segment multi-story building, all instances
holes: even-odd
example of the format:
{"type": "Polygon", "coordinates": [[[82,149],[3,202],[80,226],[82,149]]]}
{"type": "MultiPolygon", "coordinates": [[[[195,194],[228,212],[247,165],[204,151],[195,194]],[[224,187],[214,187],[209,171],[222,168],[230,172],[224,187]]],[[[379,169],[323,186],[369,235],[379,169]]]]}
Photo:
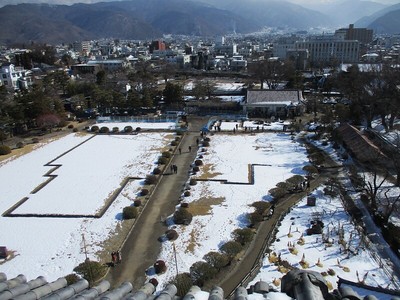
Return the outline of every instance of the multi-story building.
{"type": "Polygon", "coordinates": [[[281,59],[286,59],[288,50],[292,50],[295,49],[295,44],[299,39],[299,37],[293,35],[289,37],[283,37],[279,38],[276,42],[273,43],[273,48],[272,52],[274,57],[278,57],[281,59]]]}
{"type": "Polygon", "coordinates": [[[32,84],[32,80],[31,76],[32,72],[21,67],[17,67],[10,63],[6,63],[1,66],[0,71],[0,80],[7,89],[12,90],[27,89],[32,84]]]}
{"type": "Polygon", "coordinates": [[[216,55],[225,55],[228,57],[232,57],[232,56],[237,54],[237,45],[233,43],[234,44],[227,44],[215,45],[214,47],[214,51],[216,55]]]}
{"type": "Polygon", "coordinates": [[[346,63],[354,63],[359,61],[360,44],[358,40],[344,40],[334,35],[324,35],[320,36],[315,36],[303,41],[297,41],[295,44],[295,50],[308,50],[309,54],[309,59],[311,63],[320,63],[329,62],[335,60],[339,62],[346,63]]]}
{"type": "Polygon", "coordinates": [[[373,31],[372,29],[362,28],[354,28],[354,24],[350,24],[348,28],[342,28],[335,31],[335,35],[343,37],[343,39],[348,40],[357,40],[361,43],[364,44],[368,44],[372,42],[373,38],[373,31]]]}
{"type": "Polygon", "coordinates": [[[91,50],[91,45],[90,41],[75,41],[77,42],[73,42],[72,47],[74,51],[79,53],[82,54],[87,55],[91,50]]]}

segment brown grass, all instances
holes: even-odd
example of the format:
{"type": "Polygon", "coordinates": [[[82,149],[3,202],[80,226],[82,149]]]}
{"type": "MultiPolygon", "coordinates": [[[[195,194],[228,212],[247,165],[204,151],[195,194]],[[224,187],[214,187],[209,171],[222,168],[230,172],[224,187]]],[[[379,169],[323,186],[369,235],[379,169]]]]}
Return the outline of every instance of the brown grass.
{"type": "Polygon", "coordinates": [[[188,210],[194,216],[207,215],[210,213],[212,205],[220,205],[226,199],[223,197],[216,198],[212,197],[203,197],[198,200],[190,203],[188,210]]]}
{"type": "Polygon", "coordinates": [[[222,173],[216,172],[214,172],[214,165],[212,164],[206,164],[200,167],[202,168],[203,174],[197,178],[202,179],[210,179],[214,178],[219,175],[222,175],[222,173]]]}

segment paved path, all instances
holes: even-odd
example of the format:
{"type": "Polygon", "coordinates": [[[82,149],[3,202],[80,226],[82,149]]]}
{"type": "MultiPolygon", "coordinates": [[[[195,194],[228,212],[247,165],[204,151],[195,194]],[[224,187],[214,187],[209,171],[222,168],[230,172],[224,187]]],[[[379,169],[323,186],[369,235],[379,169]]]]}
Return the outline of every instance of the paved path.
{"type": "Polygon", "coordinates": [[[106,279],[110,281],[114,287],[125,281],[131,282],[136,289],[142,287],[145,282],[145,270],[152,266],[157,259],[160,251],[160,242],[156,239],[164,234],[167,228],[161,220],[173,213],[187,181],[189,177],[190,167],[196,156],[197,152],[196,139],[199,138],[200,130],[207,121],[207,119],[197,118],[188,119],[189,123],[189,131],[185,133],[181,140],[180,146],[182,153],[176,150],[169,164],[177,164],[178,170],[178,174],[171,174],[169,165],[166,168],[164,173],[161,177],[157,187],[151,196],[146,207],[136,221],[132,231],[121,250],[121,254],[123,263],[110,269],[106,279]],[[193,149],[189,153],[189,146],[193,149]]]}

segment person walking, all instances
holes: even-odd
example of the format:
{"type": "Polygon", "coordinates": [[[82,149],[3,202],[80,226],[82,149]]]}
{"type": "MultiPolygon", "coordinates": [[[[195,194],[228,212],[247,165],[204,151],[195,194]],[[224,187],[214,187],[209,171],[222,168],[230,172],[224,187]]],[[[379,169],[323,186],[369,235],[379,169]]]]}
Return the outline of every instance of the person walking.
{"type": "Polygon", "coordinates": [[[182,149],[181,148],[177,149],[179,150],[179,154],[181,154],[182,149]]]}
{"type": "Polygon", "coordinates": [[[191,148],[193,147],[189,146],[188,148],[189,152],[191,152],[191,148]]]}

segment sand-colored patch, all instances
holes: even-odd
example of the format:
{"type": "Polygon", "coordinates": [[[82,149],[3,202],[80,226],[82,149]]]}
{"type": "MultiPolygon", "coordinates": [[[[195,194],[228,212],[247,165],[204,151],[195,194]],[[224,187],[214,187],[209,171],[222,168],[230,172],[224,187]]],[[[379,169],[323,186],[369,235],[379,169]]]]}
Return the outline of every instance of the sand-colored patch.
{"type": "Polygon", "coordinates": [[[203,197],[198,200],[190,203],[188,210],[194,216],[206,215],[210,214],[210,212],[212,208],[212,206],[221,204],[225,201],[225,197],[217,197],[219,198],[211,197],[203,197]]]}
{"type": "Polygon", "coordinates": [[[197,235],[197,233],[195,229],[194,228],[190,234],[190,239],[186,248],[186,252],[188,252],[193,253],[195,249],[196,246],[200,244],[196,242],[198,240],[197,235]]]}
{"type": "Polygon", "coordinates": [[[197,178],[202,179],[210,179],[214,178],[219,175],[222,175],[222,173],[216,172],[214,172],[214,165],[212,164],[206,164],[199,167],[202,169],[202,175],[197,178]]]}

